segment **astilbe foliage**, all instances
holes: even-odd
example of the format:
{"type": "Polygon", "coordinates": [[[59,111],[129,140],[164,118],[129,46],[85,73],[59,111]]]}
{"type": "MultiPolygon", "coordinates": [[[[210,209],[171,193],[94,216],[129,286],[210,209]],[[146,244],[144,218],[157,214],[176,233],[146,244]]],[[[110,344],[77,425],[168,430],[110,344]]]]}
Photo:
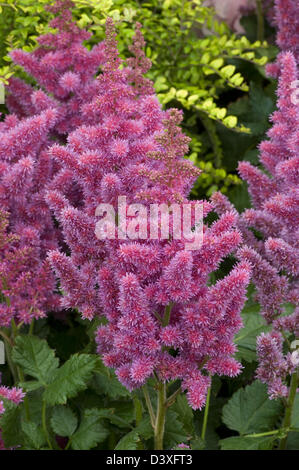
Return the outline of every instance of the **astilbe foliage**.
{"type": "MultiPolygon", "coordinates": [[[[269,393],[272,398],[287,394],[286,379],[295,370],[288,357],[284,356],[282,350],[283,344],[281,332],[285,332],[294,337],[298,337],[298,307],[290,316],[281,316],[284,312],[284,304],[288,302],[298,305],[299,297],[298,283],[299,265],[298,229],[299,215],[298,166],[299,140],[298,135],[299,111],[297,102],[294,98],[293,84],[297,77],[296,62],[292,53],[286,52],[280,56],[280,71],[278,91],[278,108],[271,117],[273,125],[268,134],[269,140],[262,142],[260,146],[260,161],[262,169],[253,166],[247,162],[240,162],[239,171],[242,178],[247,181],[253,206],[238,217],[238,225],[243,233],[246,244],[238,252],[239,258],[253,264],[253,278],[257,291],[257,296],[263,314],[268,323],[273,326],[273,331],[259,337],[257,350],[260,362],[257,374],[258,378],[269,385],[269,393]]],[[[214,206],[219,214],[232,207],[225,197],[217,193],[212,197],[214,206]]]]}
{"type": "MultiPolygon", "coordinates": [[[[235,229],[236,218],[234,213],[228,212],[210,227],[204,225],[204,242],[199,249],[192,251],[185,250],[185,240],[165,239],[136,239],[97,239],[94,232],[96,223],[95,210],[100,203],[110,203],[117,212],[117,196],[126,196],[127,225],[132,224],[128,204],[142,202],[148,210],[150,203],[183,203],[193,207],[187,196],[199,172],[184,158],[188,141],[179,128],[182,117],[178,110],[162,111],[150,84],[141,77],[149,66],[140,47],[143,43],[138,26],[132,49],[136,57],[129,61],[129,66],[121,67],[112,20],[106,22],[105,61],[103,72],[99,77],[100,92],[85,108],[88,124],[80,127],[69,135],[66,146],[54,145],[51,149],[51,155],[73,173],[74,178],[83,195],[81,204],[75,207],[70,204],[66,194],[54,189],[48,192],[47,199],[61,225],[71,253],[67,256],[57,250],[51,252],[49,258],[66,295],[63,299],[63,305],[77,307],[85,318],[104,315],[107,323],[98,328],[96,340],[105,365],[114,368],[120,381],[130,390],[140,387],[155,373],[160,381],[181,380],[192,408],[203,408],[211,379],[209,374],[236,376],[242,367],[233,357],[235,349],[232,338],[242,325],[240,316],[250,275],[250,265],[246,261],[237,264],[231,273],[213,285],[209,283],[209,274],[217,269],[222,259],[236,249],[241,241],[240,232],[235,229]]],[[[205,203],[203,208],[204,216],[211,210],[211,204],[205,203]]],[[[144,221],[139,213],[139,224],[144,221]]]]}

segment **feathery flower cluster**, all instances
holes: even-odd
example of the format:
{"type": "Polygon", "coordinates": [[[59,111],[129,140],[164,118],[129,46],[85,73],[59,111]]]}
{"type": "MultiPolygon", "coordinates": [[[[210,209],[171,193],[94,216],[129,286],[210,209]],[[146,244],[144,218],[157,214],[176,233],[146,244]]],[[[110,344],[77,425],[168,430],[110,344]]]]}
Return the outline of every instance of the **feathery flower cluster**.
{"type": "MultiPolygon", "coordinates": [[[[17,405],[21,403],[22,402],[25,395],[21,388],[13,387],[14,388],[9,388],[5,386],[1,385],[1,372],[0,375],[0,417],[5,411],[5,409],[3,400],[7,400],[12,402],[16,404],[17,405]]],[[[0,451],[1,449],[1,429],[0,431],[0,451]]]]}
{"type": "Polygon", "coordinates": [[[95,75],[104,61],[103,47],[101,43],[95,46],[89,51],[84,47],[83,42],[91,37],[91,33],[79,28],[72,20],[71,8],[75,5],[69,0],[59,0],[52,6],[48,6],[48,10],[56,15],[49,25],[57,32],[41,35],[38,39],[39,46],[33,52],[28,53],[22,50],[15,50],[10,53],[11,57],[16,64],[21,66],[30,76],[34,78],[39,86],[38,90],[19,79],[14,77],[10,79],[8,90],[7,105],[10,111],[14,113],[19,117],[26,117],[38,114],[47,109],[55,109],[57,116],[55,127],[51,130],[53,136],[67,134],[83,123],[85,119],[81,111],[83,105],[97,93],[98,85],[95,75]]]}
{"type": "MultiPolygon", "coordinates": [[[[280,68],[278,92],[278,109],[271,117],[273,125],[268,134],[269,140],[262,142],[260,146],[260,161],[263,166],[264,171],[246,162],[240,162],[239,171],[242,178],[247,181],[254,209],[247,209],[238,219],[238,226],[243,234],[246,244],[238,252],[239,259],[252,263],[253,269],[253,278],[257,291],[257,295],[264,317],[273,327],[273,332],[260,336],[257,350],[260,363],[257,374],[261,381],[268,384],[270,397],[284,396],[287,390],[286,379],[292,371],[292,366],[288,356],[283,356],[283,343],[280,332],[285,331],[298,338],[298,309],[290,316],[280,316],[284,311],[284,303],[288,302],[298,305],[299,299],[298,277],[299,273],[299,247],[298,243],[299,211],[299,194],[298,187],[299,165],[299,108],[294,96],[293,84],[297,79],[296,61],[292,53],[288,52],[280,54],[280,68]]],[[[217,193],[212,198],[217,213],[233,208],[225,197],[217,193]]]]}
{"type": "Polygon", "coordinates": [[[1,211],[8,212],[7,216],[1,212],[1,269],[1,292],[6,298],[8,304],[0,304],[0,324],[7,326],[11,318],[29,323],[32,318],[44,316],[46,309],[56,309],[57,301],[52,293],[55,286],[54,277],[45,259],[48,250],[57,247],[58,234],[48,207],[44,199],[44,188],[54,173],[53,165],[46,151],[49,141],[49,132],[55,124],[57,116],[55,110],[49,108],[42,112],[31,117],[19,119],[16,115],[7,115],[6,119],[0,123],[0,205],[1,211]],[[18,242],[11,246],[5,241],[6,229],[18,236],[18,242]]]}
{"type": "MultiPolygon", "coordinates": [[[[185,251],[184,240],[165,239],[150,240],[96,239],[94,232],[96,223],[95,210],[99,204],[111,204],[117,212],[117,197],[126,196],[128,204],[141,202],[148,208],[151,203],[188,202],[187,195],[198,173],[184,157],[188,141],[179,128],[181,114],[175,110],[163,112],[148,81],[142,81],[142,75],[149,67],[140,48],[144,43],[138,26],[132,49],[135,56],[128,66],[121,68],[112,20],[106,22],[105,65],[99,78],[100,92],[84,109],[88,112],[89,124],[80,127],[69,135],[66,146],[55,145],[50,149],[53,158],[63,163],[80,189],[82,196],[81,205],[73,206],[61,189],[48,191],[47,199],[61,225],[71,253],[69,257],[57,250],[51,252],[49,258],[66,294],[63,300],[64,306],[77,307],[87,319],[99,314],[106,317],[108,323],[98,329],[96,337],[98,349],[106,366],[114,368],[120,381],[130,390],[140,387],[155,372],[161,381],[180,379],[193,409],[203,407],[210,382],[209,374],[234,376],[239,373],[241,365],[232,357],[235,351],[233,337],[242,325],[240,314],[250,276],[250,265],[245,261],[237,264],[231,273],[213,285],[209,285],[209,275],[218,268],[222,259],[236,249],[241,241],[241,235],[235,228],[236,218],[234,213],[228,212],[210,227],[205,226],[203,246],[197,250],[185,251]]],[[[204,216],[212,209],[207,202],[204,206],[204,216]]]]}
{"type": "MultiPolygon", "coordinates": [[[[278,109],[271,117],[273,126],[268,133],[270,140],[262,142],[260,146],[260,161],[266,171],[263,171],[247,162],[240,162],[239,171],[242,178],[248,182],[249,190],[254,208],[246,210],[239,218],[238,225],[243,234],[246,245],[239,252],[240,257],[253,264],[253,279],[256,284],[259,301],[262,307],[262,313],[270,323],[282,313],[282,304],[288,301],[298,304],[298,280],[299,266],[298,233],[299,211],[298,174],[299,162],[298,158],[299,142],[298,135],[299,115],[298,106],[292,102],[292,83],[296,78],[296,64],[292,53],[286,53],[280,58],[282,68],[279,81],[278,96],[278,109]]],[[[223,194],[215,193],[211,198],[218,213],[233,208],[223,194]]]]}
{"type": "Polygon", "coordinates": [[[41,261],[40,256],[41,247],[37,231],[29,227],[23,228],[22,237],[17,236],[7,232],[8,222],[8,214],[0,209],[0,289],[2,297],[2,303],[0,303],[0,327],[8,327],[13,318],[17,323],[21,322],[28,323],[34,318],[39,318],[45,316],[46,311],[57,305],[57,298],[53,292],[55,288],[55,281],[49,265],[47,261],[41,261]]]}
{"type": "MultiPolygon", "coordinates": [[[[5,400],[13,402],[14,404],[18,405],[22,402],[25,395],[21,388],[13,387],[14,388],[9,388],[5,386],[1,385],[0,386],[0,418],[5,412],[5,406],[3,400],[5,400]]],[[[2,432],[0,427],[0,450],[8,450],[5,446],[4,442],[2,438],[2,432]]],[[[0,374],[0,384],[1,382],[1,372],[0,374]]]]}
{"type": "Polygon", "coordinates": [[[53,162],[48,152],[49,146],[53,143],[53,139],[63,141],[66,134],[86,120],[81,111],[86,101],[96,94],[99,84],[94,75],[104,60],[101,43],[89,52],[81,43],[90,37],[89,33],[78,28],[73,21],[70,9],[74,4],[68,0],[60,0],[49,9],[57,16],[51,21],[51,26],[57,29],[56,33],[43,35],[38,39],[39,47],[30,53],[18,49],[11,53],[14,62],[23,67],[26,72],[36,79],[39,88],[37,89],[16,78],[11,78],[8,88],[7,106],[11,112],[0,125],[0,207],[9,213],[9,229],[18,235],[20,241],[17,251],[2,253],[2,268],[8,287],[3,286],[4,291],[9,290],[10,306],[4,309],[10,309],[10,314],[2,311],[0,316],[4,322],[15,315],[19,320],[28,322],[31,317],[43,315],[46,308],[54,310],[57,305],[57,300],[51,291],[55,286],[52,272],[45,261],[47,251],[57,248],[61,236],[55,225],[49,208],[45,201],[45,190],[53,184],[56,188],[63,187],[72,201],[77,201],[80,197],[69,172],[64,169],[59,162],[53,162]],[[47,284],[49,293],[45,292],[47,284]],[[8,256],[6,262],[3,256],[8,256]],[[32,304],[30,309],[29,298],[32,304]]]}
{"type": "Polygon", "coordinates": [[[279,47],[282,51],[289,51],[293,53],[297,64],[299,63],[299,27],[298,8],[298,4],[297,0],[275,0],[275,22],[278,29],[277,36],[277,43],[279,47]]]}

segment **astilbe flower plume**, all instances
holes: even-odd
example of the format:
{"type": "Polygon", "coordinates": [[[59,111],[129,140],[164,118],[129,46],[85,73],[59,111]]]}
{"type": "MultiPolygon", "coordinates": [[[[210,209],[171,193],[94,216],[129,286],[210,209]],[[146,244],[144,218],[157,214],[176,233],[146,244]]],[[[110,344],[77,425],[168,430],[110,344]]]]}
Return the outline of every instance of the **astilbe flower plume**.
{"type": "Polygon", "coordinates": [[[295,59],[298,68],[299,60],[299,29],[298,6],[297,0],[274,0],[274,5],[270,9],[273,13],[273,26],[275,26],[277,30],[276,43],[282,52],[277,57],[276,61],[267,65],[266,69],[269,74],[278,79],[281,69],[281,62],[280,60],[283,54],[287,52],[291,52],[295,59]]]}
{"type": "MultiPolygon", "coordinates": [[[[10,402],[16,404],[14,405],[19,405],[23,400],[25,396],[25,394],[21,388],[14,387],[10,388],[3,385],[1,385],[1,381],[2,377],[0,372],[0,420],[2,415],[4,415],[5,411],[5,406],[10,402]]],[[[2,431],[0,427],[0,450],[10,450],[5,447],[5,446],[4,442],[2,438],[2,431]]]]}
{"type": "Polygon", "coordinates": [[[70,132],[83,123],[85,119],[81,112],[82,106],[97,93],[98,85],[95,75],[104,61],[103,47],[101,43],[93,47],[90,51],[83,45],[83,41],[89,40],[92,35],[84,29],[80,29],[72,19],[71,9],[75,4],[69,0],[59,0],[52,6],[46,8],[56,16],[50,21],[49,26],[55,29],[55,32],[42,35],[37,38],[38,47],[31,52],[27,52],[20,49],[13,50],[10,55],[14,63],[22,67],[27,74],[34,78],[38,85],[38,89],[29,85],[19,78],[12,77],[9,81],[7,101],[7,105],[10,111],[20,117],[31,116],[51,107],[57,111],[57,119],[52,134],[64,135],[70,132]]]}
{"type": "MultiPolygon", "coordinates": [[[[15,272],[5,268],[5,276],[13,282],[13,277],[28,264],[28,272],[23,274],[23,299],[27,288],[27,296],[32,298],[32,309],[27,309],[27,322],[32,314],[28,312],[37,311],[36,305],[43,305],[51,309],[57,308],[57,300],[50,291],[54,285],[54,278],[45,261],[47,251],[57,248],[61,238],[45,199],[45,190],[53,185],[57,188],[62,187],[73,201],[80,201],[80,195],[73,183],[72,175],[61,166],[60,162],[53,162],[48,152],[49,146],[53,144],[53,139],[64,141],[66,134],[86,120],[81,111],[87,100],[97,93],[99,85],[95,75],[104,60],[101,43],[90,51],[81,43],[90,37],[89,33],[78,28],[72,20],[71,8],[74,4],[68,0],[59,0],[49,10],[56,15],[50,24],[57,32],[42,35],[38,39],[39,46],[31,53],[16,49],[11,54],[14,61],[36,80],[38,87],[32,86],[17,78],[11,78],[8,87],[7,106],[10,112],[0,124],[0,207],[9,213],[9,229],[19,236],[21,249],[26,251],[15,265],[15,272]],[[45,285],[48,281],[49,294],[45,295],[45,285]],[[42,304],[34,299],[45,297],[42,304]],[[48,302],[52,299],[52,305],[48,302]]],[[[15,289],[13,296],[15,302],[10,304],[12,309],[20,310],[15,289]]],[[[39,313],[44,314],[44,307],[39,313]]],[[[12,258],[9,265],[13,266],[12,258]]]]}
{"type": "Polygon", "coordinates": [[[277,43],[279,47],[282,51],[289,51],[293,53],[297,64],[299,63],[299,27],[298,8],[298,4],[297,0],[275,0],[274,8],[275,14],[275,22],[278,29],[277,36],[277,43]]]}
{"type": "MultiPolygon", "coordinates": [[[[97,239],[94,232],[96,223],[95,210],[100,203],[111,204],[117,212],[117,197],[126,196],[127,225],[131,224],[133,219],[128,204],[142,202],[147,211],[151,203],[184,203],[190,207],[195,205],[186,197],[199,172],[184,157],[188,141],[179,128],[182,117],[178,110],[162,111],[148,81],[142,81],[141,76],[149,66],[142,58],[144,53],[139,48],[143,43],[138,26],[132,50],[136,57],[121,69],[112,19],[107,19],[105,51],[106,61],[99,79],[101,87],[98,96],[85,106],[89,124],[80,127],[69,135],[66,146],[55,145],[50,149],[53,158],[63,163],[82,192],[81,206],[73,207],[63,191],[54,189],[48,192],[47,199],[62,227],[66,242],[70,249],[70,257],[57,250],[50,252],[49,259],[65,291],[64,305],[77,307],[85,318],[105,315],[108,324],[98,327],[96,340],[105,365],[114,368],[120,381],[130,390],[140,387],[155,373],[161,381],[180,379],[193,409],[203,407],[211,380],[209,374],[236,376],[242,367],[233,357],[235,350],[232,338],[242,325],[240,316],[250,275],[250,265],[246,261],[237,264],[229,275],[210,286],[209,274],[217,269],[222,259],[236,249],[241,241],[240,232],[235,229],[236,218],[234,213],[228,212],[210,227],[204,226],[204,244],[195,251],[185,251],[185,240],[158,237],[152,241],[146,234],[145,239],[97,239]]],[[[205,203],[202,208],[205,216],[211,209],[211,204],[205,203]]],[[[145,218],[139,213],[139,225],[145,218]]]]}
{"type": "Polygon", "coordinates": [[[55,280],[51,271],[48,261],[41,261],[40,253],[41,249],[37,231],[31,228],[24,228],[22,237],[7,232],[8,222],[8,214],[0,209],[0,289],[2,297],[0,305],[0,327],[6,327],[10,325],[12,318],[18,323],[20,322],[29,323],[34,318],[40,318],[45,316],[46,312],[57,305],[57,296],[53,294],[55,287],[55,280]]]}
{"type": "MultiPolygon", "coordinates": [[[[291,369],[290,362],[282,353],[283,342],[279,333],[284,331],[296,338],[298,334],[298,309],[288,316],[281,316],[284,312],[284,304],[288,302],[298,306],[299,298],[298,280],[299,270],[299,248],[298,244],[299,202],[298,182],[299,156],[299,111],[298,104],[294,97],[293,83],[297,80],[297,68],[293,53],[287,52],[280,56],[281,71],[279,75],[278,98],[278,108],[271,117],[273,125],[268,134],[269,140],[262,142],[260,146],[260,162],[263,168],[257,168],[246,162],[240,162],[239,171],[242,178],[247,181],[253,207],[238,217],[238,225],[243,234],[246,244],[237,252],[240,259],[251,263],[253,267],[253,278],[257,291],[257,297],[261,307],[261,311],[268,323],[272,325],[274,331],[259,338],[257,350],[260,362],[258,370],[258,378],[269,385],[269,392],[271,397],[283,396],[287,393],[286,382],[291,369]],[[282,366],[276,367],[276,363],[284,364],[282,366]]],[[[212,199],[217,212],[221,213],[229,208],[233,209],[228,200],[217,192],[212,199]]]]}
{"type": "Polygon", "coordinates": [[[47,251],[58,246],[58,232],[54,225],[52,216],[44,199],[45,186],[54,173],[53,165],[46,151],[49,141],[49,132],[55,124],[57,115],[55,110],[50,108],[29,118],[18,119],[15,115],[8,115],[4,121],[0,123],[0,209],[8,212],[7,218],[3,220],[3,213],[1,213],[1,236],[4,240],[4,229],[8,223],[8,231],[17,235],[19,242],[12,247],[1,246],[1,292],[10,302],[9,306],[1,305],[0,324],[11,318],[28,323],[32,317],[44,316],[46,307],[54,310],[57,306],[57,301],[53,293],[55,285],[55,279],[45,259],[47,251]]]}

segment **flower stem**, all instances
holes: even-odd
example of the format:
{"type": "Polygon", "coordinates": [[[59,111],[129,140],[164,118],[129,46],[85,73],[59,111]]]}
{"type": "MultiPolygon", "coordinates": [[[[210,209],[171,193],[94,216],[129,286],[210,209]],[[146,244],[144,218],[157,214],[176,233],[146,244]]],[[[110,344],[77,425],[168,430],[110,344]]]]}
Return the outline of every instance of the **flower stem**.
{"type": "Polygon", "coordinates": [[[167,408],[173,404],[175,403],[176,398],[182,391],[181,387],[179,387],[172,395],[168,397],[165,403],[166,407],[167,408]]]}
{"type": "Polygon", "coordinates": [[[289,428],[290,428],[293,409],[294,404],[298,385],[298,371],[296,371],[296,372],[292,374],[288,399],[283,423],[283,428],[286,429],[286,435],[282,440],[281,438],[279,449],[281,450],[285,450],[286,448],[287,441],[289,428]]]}
{"type": "Polygon", "coordinates": [[[49,436],[47,427],[46,418],[46,404],[45,400],[43,400],[42,411],[42,426],[48,445],[51,450],[53,449],[49,436]]]}
{"type": "Polygon", "coordinates": [[[258,23],[257,34],[257,39],[262,42],[264,41],[264,22],[263,9],[261,0],[256,0],[257,10],[257,19],[258,23]]]}
{"type": "Polygon", "coordinates": [[[211,384],[208,390],[204,412],[204,416],[202,430],[201,437],[203,441],[205,440],[207,425],[208,421],[209,409],[210,404],[211,390],[212,386],[211,384]]]}
{"type": "Polygon", "coordinates": [[[160,382],[158,385],[157,402],[157,412],[154,431],[155,450],[163,450],[163,443],[165,427],[166,409],[166,384],[160,382]]]}
{"type": "Polygon", "coordinates": [[[153,409],[151,401],[148,390],[146,385],[144,386],[143,387],[143,391],[147,407],[149,412],[151,424],[153,428],[154,430],[155,428],[155,424],[156,418],[153,409]]]}
{"type": "Polygon", "coordinates": [[[249,438],[255,438],[267,436],[275,435],[281,432],[279,428],[278,430],[276,430],[260,433],[249,434],[244,436],[244,437],[249,438]]]}

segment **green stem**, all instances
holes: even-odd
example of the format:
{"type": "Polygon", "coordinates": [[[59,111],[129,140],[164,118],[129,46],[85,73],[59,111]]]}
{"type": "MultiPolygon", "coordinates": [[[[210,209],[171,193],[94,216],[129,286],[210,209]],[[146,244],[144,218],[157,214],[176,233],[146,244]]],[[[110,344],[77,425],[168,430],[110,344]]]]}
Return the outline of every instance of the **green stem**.
{"type": "MultiPolygon", "coordinates": [[[[27,421],[30,421],[30,417],[29,404],[27,393],[24,398],[24,404],[26,417],[27,421]]],[[[24,376],[24,374],[22,370],[18,367],[17,368],[19,380],[20,382],[24,382],[25,381],[24,376]]]]}
{"type": "Polygon", "coordinates": [[[180,394],[182,390],[180,386],[173,394],[169,396],[169,399],[168,397],[165,403],[166,407],[167,408],[171,406],[171,405],[175,403],[176,397],[180,394]]]}
{"type": "Polygon", "coordinates": [[[293,374],[292,374],[288,399],[284,417],[283,426],[282,426],[286,431],[286,435],[282,440],[281,438],[279,449],[281,450],[285,450],[286,448],[287,441],[289,429],[290,428],[293,409],[294,404],[298,385],[298,371],[297,371],[293,374]]]}
{"type": "Polygon", "coordinates": [[[210,402],[211,392],[212,385],[211,385],[208,390],[204,412],[204,416],[202,430],[201,437],[204,442],[206,434],[208,419],[210,402]]]}
{"type": "Polygon", "coordinates": [[[29,334],[30,336],[33,335],[34,327],[34,318],[33,318],[30,325],[29,330],[29,334]]]}
{"type": "Polygon", "coordinates": [[[166,409],[166,404],[165,406],[166,398],[166,385],[160,382],[158,386],[157,399],[157,412],[154,433],[155,450],[163,450],[163,443],[165,427],[166,409]]]}
{"type": "Polygon", "coordinates": [[[18,329],[17,327],[14,318],[13,320],[12,318],[11,323],[12,330],[14,341],[15,339],[18,334],[18,329]]]}
{"type": "Polygon", "coordinates": [[[258,23],[257,34],[257,39],[262,42],[264,41],[264,22],[263,9],[261,0],[256,0],[257,10],[257,19],[258,23]]]}
{"type": "Polygon", "coordinates": [[[46,404],[45,400],[43,400],[42,411],[42,426],[48,445],[51,450],[53,449],[49,436],[48,429],[47,430],[46,413],[46,404]]]}
{"type": "Polygon", "coordinates": [[[262,433],[257,433],[246,435],[243,437],[250,438],[256,438],[261,437],[274,435],[279,433],[282,431],[279,429],[277,430],[275,430],[262,433]]]}
{"type": "Polygon", "coordinates": [[[143,391],[147,407],[149,412],[151,424],[153,428],[154,430],[155,428],[155,423],[156,419],[152,405],[148,390],[146,385],[143,386],[143,391]]]}
{"type": "Polygon", "coordinates": [[[172,308],[172,303],[171,303],[165,307],[165,310],[163,320],[162,326],[166,326],[168,325],[170,321],[170,317],[172,308]]]}

